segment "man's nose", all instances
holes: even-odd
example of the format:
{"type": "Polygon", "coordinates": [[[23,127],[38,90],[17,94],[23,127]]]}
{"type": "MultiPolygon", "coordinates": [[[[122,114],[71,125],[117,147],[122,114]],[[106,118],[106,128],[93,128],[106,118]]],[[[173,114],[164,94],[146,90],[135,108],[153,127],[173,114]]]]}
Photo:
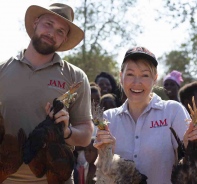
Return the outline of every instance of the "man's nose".
{"type": "Polygon", "coordinates": [[[47,34],[49,37],[53,38],[55,33],[56,32],[52,29],[50,29],[47,34]]]}

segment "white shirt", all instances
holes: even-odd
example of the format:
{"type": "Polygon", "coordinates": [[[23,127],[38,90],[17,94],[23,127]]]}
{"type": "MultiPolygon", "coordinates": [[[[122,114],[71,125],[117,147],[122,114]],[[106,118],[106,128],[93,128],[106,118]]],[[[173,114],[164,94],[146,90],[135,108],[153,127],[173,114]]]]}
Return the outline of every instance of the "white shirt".
{"type": "Polygon", "coordinates": [[[126,159],[134,160],[136,167],[140,172],[148,177],[148,184],[169,184],[171,183],[170,179],[173,165],[175,162],[175,155],[174,151],[177,147],[176,141],[169,128],[169,127],[173,127],[177,133],[180,139],[182,140],[187,127],[185,120],[190,118],[189,114],[183,106],[179,103],[175,101],[165,101],[155,94],[153,94],[153,98],[138,119],[136,124],[128,110],[128,101],[125,102],[120,108],[110,109],[104,112],[104,117],[110,122],[109,125],[110,132],[116,137],[116,142],[115,153],[126,159]]]}

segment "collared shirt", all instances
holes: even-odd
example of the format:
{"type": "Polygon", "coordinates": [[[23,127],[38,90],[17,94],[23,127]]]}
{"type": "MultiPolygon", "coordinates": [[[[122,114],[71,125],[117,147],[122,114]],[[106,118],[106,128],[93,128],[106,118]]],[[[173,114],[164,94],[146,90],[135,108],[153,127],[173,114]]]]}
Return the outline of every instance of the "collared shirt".
{"type": "Polygon", "coordinates": [[[175,162],[175,150],[177,147],[176,141],[169,128],[173,127],[177,133],[180,139],[182,140],[187,127],[185,120],[190,118],[189,114],[183,106],[179,103],[175,101],[165,101],[155,94],[153,94],[153,98],[135,123],[131,115],[128,110],[128,101],[125,102],[121,107],[113,109],[108,110],[104,112],[104,118],[110,122],[109,125],[110,132],[116,137],[116,142],[115,153],[126,159],[134,160],[137,169],[148,177],[148,184],[169,184],[171,183],[170,179],[173,165],[175,162]]]}
{"type": "Polygon", "coordinates": [[[55,53],[53,58],[51,62],[45,64],[36,69],[25,59],[24,54],[24,50],[17,55],[17,56],[10,59],[6,62],[0,65],[0,103],[1,101],[0,111],[3,116],[5,120],[5,124],[6,132],[15,135],[17,134],[19,128],[22,127],[25,131],[27,135],[42,121],[44,120],[46,116],[45,107],[48,101],[52,104],[54,99],[60,96],[70,89],[70,86],[75,82],[83,82],[77,91],[76,101],[70,105],[69,111],[70,121],[73,125],[77,122],[86,121],[91,120],[91,108],[90,91],[89,82],[86,75],[82,70],[75,66],[67,62],[62,60],[59,55],[55,53]]]}
{"type": "MultiPolygon", "coordinates": [[[[79,122],[91,120],[91,99],[89,82],[85,73],[79,68],[67,62],[62,60],[58,54],[54,54],[52,61],[36,68],[33,67],[30,62],[25,59],[23,50],[15,57],[13,57],[0,65],[0,103],[1,101],[0,112],[4,119],[5,132],[16,136],[19,129],[23,128],[27,136],[32,132],[34,128],[46,118],[45,107],[48,101],[52,104],[54,99],[60,96],[69,90],[71,85],[75,82],[83,82],[77,91],[77,96],[75,102],[70,105],[69,112],[69,120],[72,125],[75,125],[79,122]]],[[[38,180],[43,181],[40,183],[46,183],[46,179],[40,178],[42,179],[36,178],[30,170],[28,165],[22,165],[17,173],[10,177],[12,183],[18,182],[19,183],[23,182],[30,183],[39,183],[38,180]]]]}

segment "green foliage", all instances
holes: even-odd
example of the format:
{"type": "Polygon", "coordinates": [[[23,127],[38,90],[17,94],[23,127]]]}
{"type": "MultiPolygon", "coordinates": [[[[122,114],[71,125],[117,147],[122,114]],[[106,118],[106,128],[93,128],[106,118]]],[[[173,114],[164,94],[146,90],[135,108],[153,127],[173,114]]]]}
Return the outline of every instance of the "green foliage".
{"type": "Polygon", "coordinates": [[[190,58],[188,58],[188,53],[185,51],[174,51],[176,50],[172,51],[164,56],[165,57],[165,61],[164,61],[168,67],[168,72],[174,70],[178,70],[182,72],[183,72],[187,71],[189,62],[190,62],[190,58]]]}
{"type": "MultiPolygon", "coordinates": [[[[114,53],[114,49],[120,46],[134,43],[133,39],[138,31],[138,33],[140,32],[139,25],[137,25],[133,19],[128,18],[127,14],[131,8],[136,2],[136,0],[124,0],[126,1],[118,0],[108,0],[102,1],[88,0],[84,0],[77,6],[75,14],[75,18],[79,24],[77,25],[83,29],[85,33],[85,37],[83,41],[83,45],[82,48],[83,52],[89,51],[91,52],[94,48],[94,47],[106,50],[109,52],[118,54],[116,50],[114,53]]],[[[133,18],[136,15],[132,15],[133,18]]]]}
{"type": "Polygon", "coordinates": [[[94,81],[96,75],[103,71],[110,72],[117,80],[119,77],[119,70],[118,65],[116,61],[114,61],[114,54],[118,54],[118,47],[122,46],[134,44],[133,38],[142,30],[139,27],[138,22],[134,19],[135,15],[133,13],[131,18],[127,16],[131,9],[135,4],[137,0],[107,0],[103,1],[87,0],[82,0],[79,5],[75,9],[75,20],[77,24],[84,32],[85,36],[82,42],[82,46],[75,49],[71,51],[71,55],[64,57],[67,61],[79,67],[84,70],[88,77],[90,81],[94,81]]]}
{"type": "Polygon", "coordinates": [[[196,53],[197,49],[197,24],[196,20],[197,12],[197,1],[195,0],[170,0],[166,1],[163,1],[164,5],[164,8],[162,12],[159,12],[159,18],[167,20],[173,27],[179,27],[182,23],[186,23],[188,28],[188,36],[189,36],[188,40],[179,47],[178,50],[182,50],[176,52],[172,51],[168,57],[170,59],[166,61],[166,64],[171,67],[169,67],[169,71],[173,69],[178,69],[183,72],[184,70],[184,76],[185,74],[186,78],[191,78],[195,79],[196,77],[197,68],[195,67],[197,63],[196,53]],[[172,57],[173,57],[172,61],[181,61],[181,63],[179,62],[176,67],[176,63],[169,63],[172,57]]]}
{"type": "Polygon", "coordinates": [[[164,18],[169,21],[170,24],[173,24],[174,27],[178,27],[180,24],[186,22],[190,24],[192,29],[195,29],[197,25],[196,24],[196,18],[195,18],[197,14],[197,1],[195,0],[169,0],[167,1],[163,1],[164,7],[163,11],[158,11],[159,18],[164,18]]]}
{"type": "Polygon", "coordinates": [[[102,71],[108,72],[113,75],[117,80],[119,76],[119,70],[118,65],[116,61],[114,61],[113,57],[108,55],[107,53],[101,53],[101,50],[99,49],[94,49],[94,52],[86,52],[86,60],[83,60],[82,52],[79,52],[75,54],[69,56],[65,56],[64,59],[80,68],[86,73],[88,77],[90,82],[94,81],[95,77],[102,71]]]}
{"type": "Polygon", "coordinates": [[[197,51],[197,23],[196,19],[197,13],[197,1],[195,0],[170,0],[166,1],[163,1],[164,4],[164,8],[162,12],[159,12],[159,18],[162,19],[167,20],[173,27],[177,27],[178,28],[182,23],[186,23],[186,24],[188,28],[188,40],[187,40],[179,46],[178,51],[172,51],[163,57],[163,60],[165,60],[168,67],[168,71],[166,73],[174,69],[181,71],[183,74],[185,79],[185,83],[197,79],[197,66],[196,68],[197,63],[197,59],[196,55],[197,51]]]}
{"type": "Polygon", "coordinates": [[[169,100],[169,99],[166,94],[165,95],[164,88],[162,87],[154,87],[153,90],[153,92],[157,94],[159,96],[164,100],[169,100]]]}
{"type": "Polygon", "coordinates": [[[165,73],[166,74],[170,73],[172,70],[176,70],[181,72],[184,80],[183,84],[190,82],[195,79],[193,75],[191,75],[191,66],[190,68],[191,63],[191,59],[189,55],[188,51],[181,49],[183,50],[177,51],[175,50],[170,52],[166,54],[161,58],[160,59],[167,67],[167,69],[165,73]]]}

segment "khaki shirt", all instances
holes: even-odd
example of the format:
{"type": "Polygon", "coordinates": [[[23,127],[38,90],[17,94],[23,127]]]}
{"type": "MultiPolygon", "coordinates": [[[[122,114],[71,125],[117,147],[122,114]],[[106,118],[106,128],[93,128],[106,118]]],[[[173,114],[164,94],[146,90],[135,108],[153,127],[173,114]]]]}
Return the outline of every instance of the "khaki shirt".
{"type": "MultiPolygon", "coordinates": [[[[86,74],[79,68],[67,62],[62,60],[58,54],[54,54],[52,61],[38,68],[34,69],[28,61],[24,57],[24,51],[22,51],[15,57],[11,57],[8,61],[1,64],[0,67],[0,100],[1,104],[0,109],[1,114],[3,115],[6,133],[16,135],[19,129],[22,128],[25,130],[27,136],[38,124],[44,120],[46,116],[45,107],[48,101],[52,104],[53,100],[69,90],[69,87],[75,82],[83,82],[79,89],[77,91],[77,96],[75,102],[70,107],[68,111],[71,125],[75,125],[79,122],[91,120],[91,110],[90,89],[88,80],[86,74]]],[[[23,165],[20,169],[25,168],[22,173],[20,170],[11,178],[16,181],[22,181],[24,175],[24,181],[35,181],[35,177],[29,175],[30,173],[23,165]]]]}

